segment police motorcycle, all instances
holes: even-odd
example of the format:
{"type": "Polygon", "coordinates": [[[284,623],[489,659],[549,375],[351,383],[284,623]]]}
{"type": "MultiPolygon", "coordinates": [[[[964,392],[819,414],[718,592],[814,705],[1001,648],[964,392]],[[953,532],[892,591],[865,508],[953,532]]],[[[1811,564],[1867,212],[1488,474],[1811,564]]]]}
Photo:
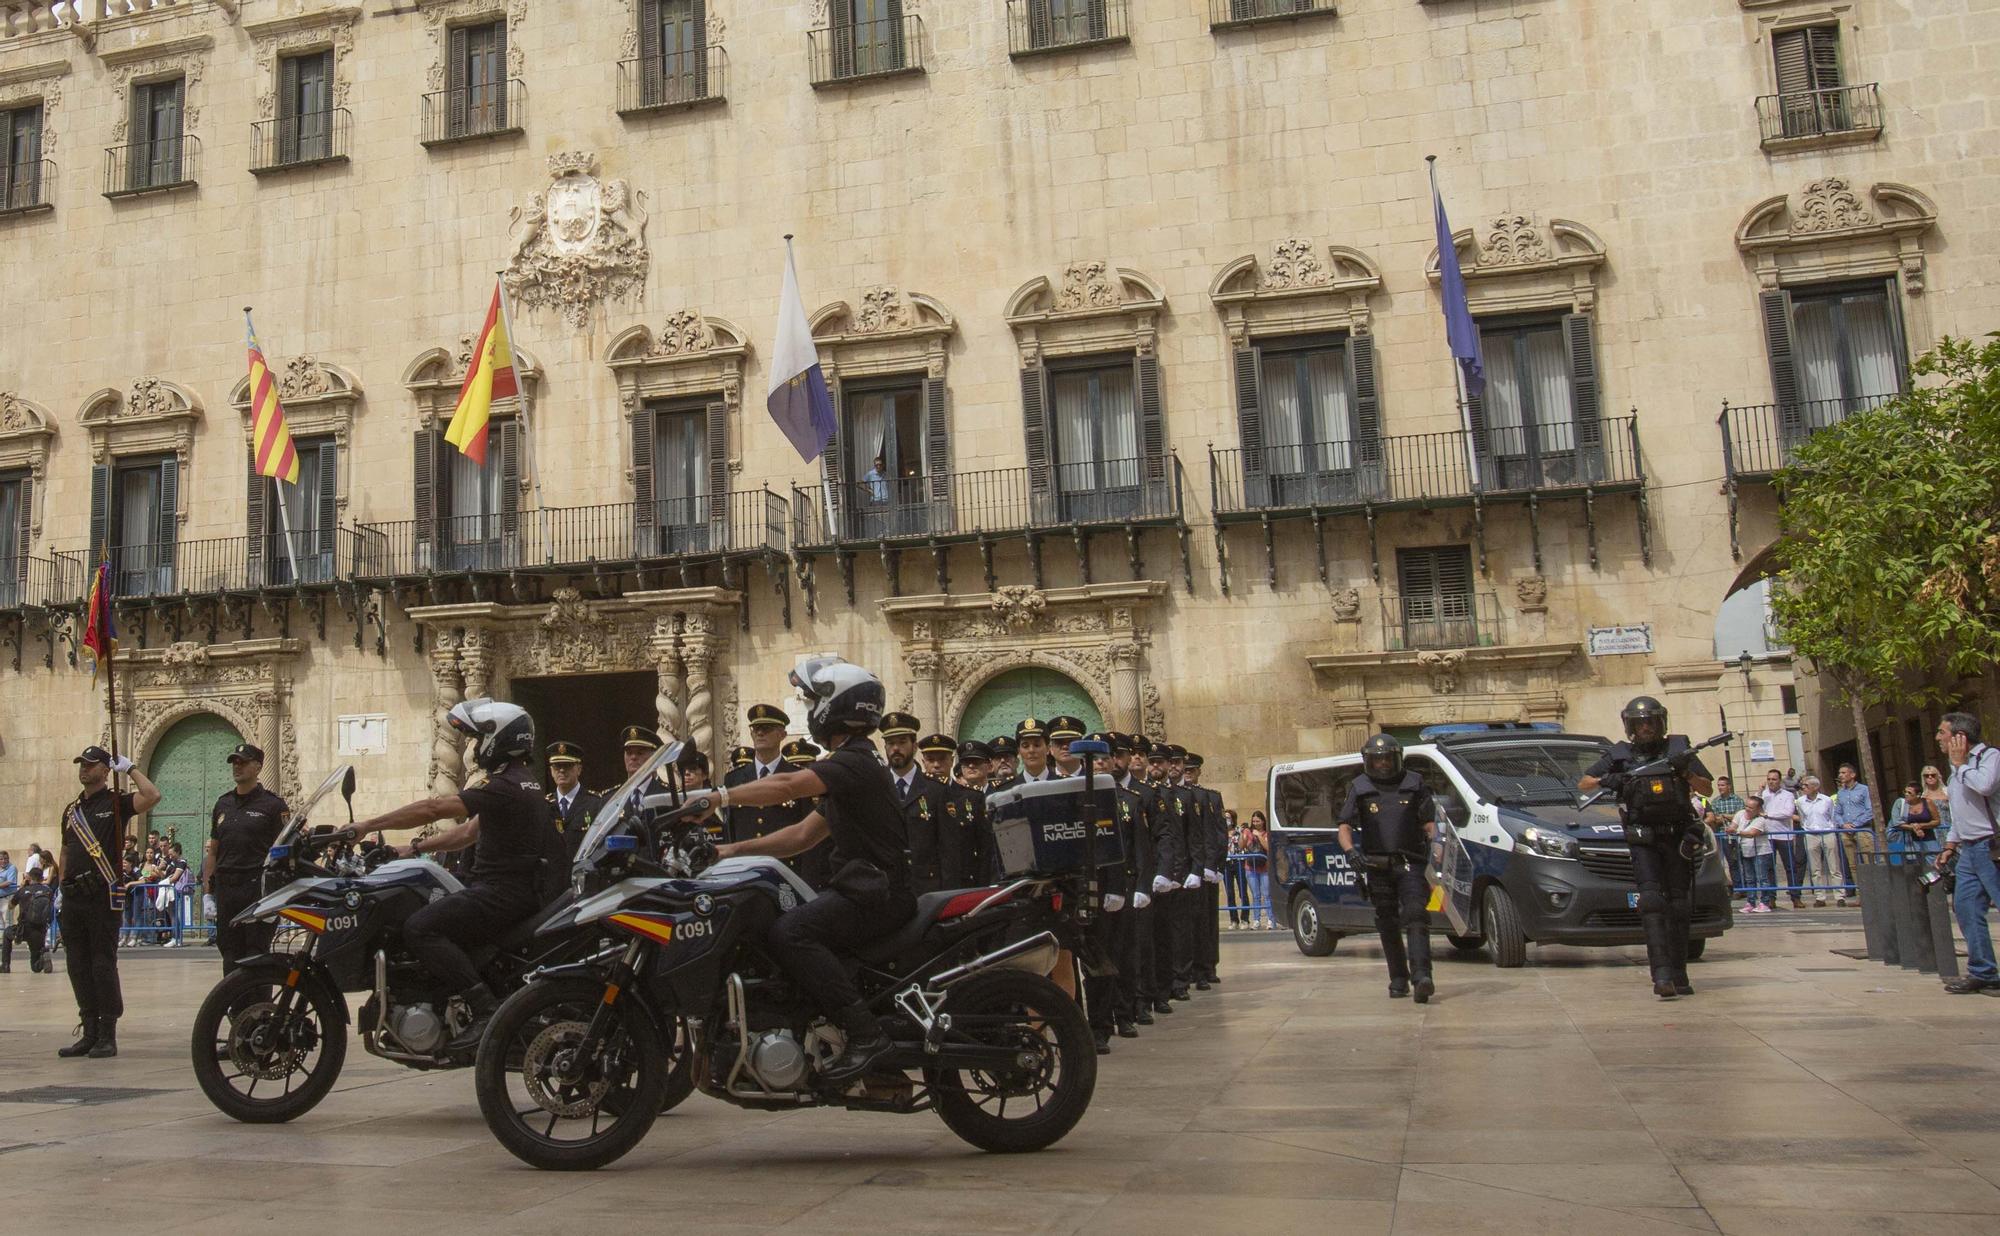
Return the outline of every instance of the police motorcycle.
{"type": "Polygon", "coordinates": [[[481,1110],[496,1137],[515,1157],[544,1170],[589,1170],[613,1162],[642,1141],[662,1105],[675,1024],[685,1025],[695,1084],[704,1094],[747,1109],[785,1111],[818,1106],[901,1114],[935,1110],[954,1134],[985,1151],[1025,1153],[1054,1144],[1082,1118],[1094,1091],[1097,1055],[1084,1011],[1049,975],[1065,948],[1080,956],[1088,948],[1082,926],[1099,909],[1087,874],[1095,862],[1118,861],[1110,784],[1086,795],[1086,776],[1038,784],[995,824],[1004,883],[926,894],[905,927],[850,959],[858,986],[897,1046],[868,1074],[837,1085],[818,1076],[845,1048],[844,1033],[794,988],[763,943],[777,915],[816,894],[776,858],[720,859],[681,799],[673,745],[654,753],[640,773],[667,768],[668,792],[641,798],[628,787],[606,802],[580,846],[573,871],[576,904],[549,919],[540,930],[553,935],[589,925],[606,945],[587,961],[545,969],[501,1004],[482,1041],[475,1077],[481,1110]]]}
{"type": "MultiPolygon", "coordinates": [[[[416,858],[397,859],[388,846],[369,846],[353,861],[330,862],[327,851],[357,839],[351,802],[356,777],[350,764],[331,773],[293,815],[266,855],[261,899],[238,916],[237,922],[276,920],[281,929],[270,952],[245,960],[213,988],[196,1013],[191,1039],[192,1064],[200,1089],[219,1110],[244,1123],[288,1122],[314,1108],[334,1086],[344,1063],[350,1014],[344,992],[367,992],[356,1026],[365,1051],[415,1069],[464,1068],[472,1059],[448,1054],[445,1045],[471,1021],[463,1000],[444,992],[400,943],[401,924],[417,909],[464,886],[438,863],[416,858]],[[348,807],[345,828],[312,824],[336,788],[348,807]]],[[[472,955],[491,987],[512,992],[535,967],[577,955],[575,936],[535,934],[541,923],[570,904],[568,893],[472,955]]]]}

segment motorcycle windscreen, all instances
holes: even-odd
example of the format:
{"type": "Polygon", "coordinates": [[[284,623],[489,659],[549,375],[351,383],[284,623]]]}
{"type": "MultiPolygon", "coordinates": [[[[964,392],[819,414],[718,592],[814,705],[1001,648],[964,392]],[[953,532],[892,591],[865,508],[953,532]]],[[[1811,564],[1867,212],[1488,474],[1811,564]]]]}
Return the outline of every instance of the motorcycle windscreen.
{"type": "Polygon", "coordinates": [[[650,757],[605,799],[599,808],[589,829],[579,844],[574,863],[578,869],[593,865],[603,854],[607,837],[632,833],[641,820],[641,797],[656,783],[660,770],[678,760],[684,745],[677,740],[655,750],[650,757]]]}

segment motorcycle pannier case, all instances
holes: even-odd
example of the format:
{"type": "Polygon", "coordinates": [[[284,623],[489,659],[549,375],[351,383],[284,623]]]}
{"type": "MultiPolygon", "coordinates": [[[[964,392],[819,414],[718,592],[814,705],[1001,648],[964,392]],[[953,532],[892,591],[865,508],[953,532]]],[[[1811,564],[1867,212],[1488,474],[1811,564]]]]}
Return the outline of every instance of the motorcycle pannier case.
{"type": "Polygon", "coordinates": [[[1124,862],[1123,843],[1113,821],[1116,794],[1108,777],[1098,777],[1096,793],[1086,798],[1083,777],[1071,777],[1052,781],[1024,783],[992,795],[988,802],[991,824],[1002,869],[1007,877],[1064,875],[1084,870],[1090,858],[1086,830],[1094,825],[1096,834],[1094,859],[1099,868],[1124,862]]]}

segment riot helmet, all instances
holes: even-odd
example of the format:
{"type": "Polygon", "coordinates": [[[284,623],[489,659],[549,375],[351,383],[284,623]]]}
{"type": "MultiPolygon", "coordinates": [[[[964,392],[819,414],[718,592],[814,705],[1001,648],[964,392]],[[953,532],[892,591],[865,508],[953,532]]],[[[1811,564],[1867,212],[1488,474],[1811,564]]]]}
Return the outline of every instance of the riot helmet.
{"type": "Polygon", "coordinates": [[[1667,710],[1656,698],[1642,695],[1631,700],[1620,713],[1626,738],[1636,752],[1647,753],[1663,749],[1666,741],[1668,718],[1667,710]]]}
{"type": "Polygon", "coordinates": [[[479,767],[489,772],[496,772],[531,755],[535,742],[534,721],[524,709],[512,704],[483,697],[464,701],[452,707],[448,713],[448,725],[475,741],[474,758],[479,767]]]}
{"type": "Polygon", "coordinates": [[[885,697],[884,685],[874,673],[836,656],[810,659],[792,672],[789,681],[809,699],[808,727],[815,741],[831,750],[851,735],[868,735],[881,723],[885,697]]]}
{"type": "Polygon", "coordinates": [[[1401,779],[1404,767],[1403,749],[1399,741],[1389,734],[1377,734],[1366,741],[1361,750],[1363,768],[1370,780],[1380,784],[1391,784],[1401,779]]]}

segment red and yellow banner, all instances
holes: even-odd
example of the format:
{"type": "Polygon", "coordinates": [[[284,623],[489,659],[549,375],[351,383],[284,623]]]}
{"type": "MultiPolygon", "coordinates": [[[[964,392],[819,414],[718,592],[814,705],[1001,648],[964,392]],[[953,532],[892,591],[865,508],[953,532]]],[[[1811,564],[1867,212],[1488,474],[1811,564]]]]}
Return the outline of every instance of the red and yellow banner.
{"type": "Polygon", "coordinates": [[[246,321],[254,467],[259,475],[280,479],[291,484],[298,484],[300,465],[278,394],[277,383],[269,368],[246,308],[246,321]]]}
{"type": "Polygon", "coordinates": [[[509,332],[503,311],[501,290],[497,284],[453,414],[443,438],[480,466],[485,462],[492,403],[496,400],[517,396],[519,390],[509,332]]]}

